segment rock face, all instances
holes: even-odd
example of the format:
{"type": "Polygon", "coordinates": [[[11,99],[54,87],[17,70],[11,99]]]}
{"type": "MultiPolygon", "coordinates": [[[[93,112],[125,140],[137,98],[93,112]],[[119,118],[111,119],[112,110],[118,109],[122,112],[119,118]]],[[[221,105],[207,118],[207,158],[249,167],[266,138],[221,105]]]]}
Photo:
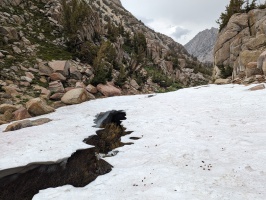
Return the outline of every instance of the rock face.
{"type": "Polygon", "coordinates": [[[199,33],[191,40],[184,46],[189,53],[194,56],[197,57],[198,60],[202,62],[210,62],[212,63],[214,61],[213,56],[214,47],[217,37],[218,33],[218,29],[216,28],[210,28],[212,29],[207,29],[199,33]]]}
{"type": "Polygon", "coordinates": [[[62,102],[66,104],[78,104],[84,102],[88,100],[88,95],[85,89],[81,88],[75,88],[77,89],[73,89],[64,94],[64,95],[61,99],[62,102]]]}
{"type": "Polygon", "coordinates": [[[265,63],[264,59],[266,54],[265,50],[266,40],[266,9],[255,9],[248,12],[249,13],[234,14],[229,21],[226,27],[219,33],[217,41],[215,45],[214,54],[214,63],[216,67],[216,72],[213,76],[214,79],[218,78],[222,76],[232,76],[232,79],[243,79],[258,75],[262,75],[266,73],[265,63]],[[225,71],[229,72],[231,71],[233,73],[224,73],[225,71]]]}

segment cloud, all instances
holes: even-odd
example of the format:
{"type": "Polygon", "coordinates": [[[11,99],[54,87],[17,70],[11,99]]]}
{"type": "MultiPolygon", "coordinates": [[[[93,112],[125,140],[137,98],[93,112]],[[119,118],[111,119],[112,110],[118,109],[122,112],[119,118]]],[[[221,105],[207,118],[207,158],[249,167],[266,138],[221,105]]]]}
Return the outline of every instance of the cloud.
{"type": "Polygon", "coordinates": [[[192,30],[185,29],[181,27],[176,27],[174,32],[170,34],[172,35],[171,36],[175,37],[177,39],[181,38],[181,37],[186,35],[190,33],[191,31],[192,30]]]}
{"type": "Polygon", "coordinates": [[[141,20],[144,24],[148,24],[153,22],[154,20],[155,19],[148,18],[141,16],[136,16],[137,19],[141,20]]]}

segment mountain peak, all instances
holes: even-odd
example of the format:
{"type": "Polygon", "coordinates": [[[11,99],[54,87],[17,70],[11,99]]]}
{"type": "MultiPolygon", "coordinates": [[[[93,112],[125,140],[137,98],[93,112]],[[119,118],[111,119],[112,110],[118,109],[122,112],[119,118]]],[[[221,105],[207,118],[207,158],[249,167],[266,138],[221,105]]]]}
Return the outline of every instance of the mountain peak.
{"type": "Polygon", "coordinates": [[[200,32],[191,40],[186,44],[185,43],[185,47],[189,53],[196,57],[202,62],[213,62],[213,50],[216,39],[217,38],[218,30],[218,29],[213,27],[210,29],[206,29],[200,32]]]}

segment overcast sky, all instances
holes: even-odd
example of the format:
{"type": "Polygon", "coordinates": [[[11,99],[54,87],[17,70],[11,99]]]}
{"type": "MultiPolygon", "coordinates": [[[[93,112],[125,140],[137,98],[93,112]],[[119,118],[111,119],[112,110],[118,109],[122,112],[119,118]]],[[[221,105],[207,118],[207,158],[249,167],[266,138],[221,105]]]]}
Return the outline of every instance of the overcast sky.
{"type": "Polygon", "coordinates": [[[199,32],[212,27],[218,27],[215,21],[219,18],[220,14],[225,11],[225,6],[229,4],[229,0],[121,0],[124,7],[129,11],[136,17],[142,21],[148,26],[158,32],[160,32],[170,36],[178,42],[182,44],[187,43],[191,39],[199,32]]]}

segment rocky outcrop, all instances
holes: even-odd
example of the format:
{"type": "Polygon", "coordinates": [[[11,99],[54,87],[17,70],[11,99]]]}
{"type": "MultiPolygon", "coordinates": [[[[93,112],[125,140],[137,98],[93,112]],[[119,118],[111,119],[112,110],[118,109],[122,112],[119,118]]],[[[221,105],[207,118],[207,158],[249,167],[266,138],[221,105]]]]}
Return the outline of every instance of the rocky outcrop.
{"type": "Polygon", "coordinates": [[[215,45],[214,54],[214,63],[216,67],[213,76],[214,79],[221,77],[225,78],[231,76],[233,81],[239,79],[243,82],[247,78],[254,77],[254,81],[256,75],[264,75],[266,70],[265,66],[263,68],[266,46],[266,9],[254,9],[247,13],[235,14],[231,17],[226,27],[219,33],[217,41],[215,45]]]}
{"type": "Polygon", "coordinates": [[[211,63],[214,61],[213,56],[214,47],[217,37],[218,33],[218,29],[216,28],[212,28],[210,29],[206,29],[203,31],[199,33],[191,40],[186,44],[184,46],[189,53],[194,56],[197,57],[198,60],[202,62],[207,62],[211,63]]]}
{"type": "Polygon", "coordinates": [[[259,84],[261,85],[254,86],[249,89],[250,91],[254,91],[261,90],[265,89],[265,84],[259,84]]]}

